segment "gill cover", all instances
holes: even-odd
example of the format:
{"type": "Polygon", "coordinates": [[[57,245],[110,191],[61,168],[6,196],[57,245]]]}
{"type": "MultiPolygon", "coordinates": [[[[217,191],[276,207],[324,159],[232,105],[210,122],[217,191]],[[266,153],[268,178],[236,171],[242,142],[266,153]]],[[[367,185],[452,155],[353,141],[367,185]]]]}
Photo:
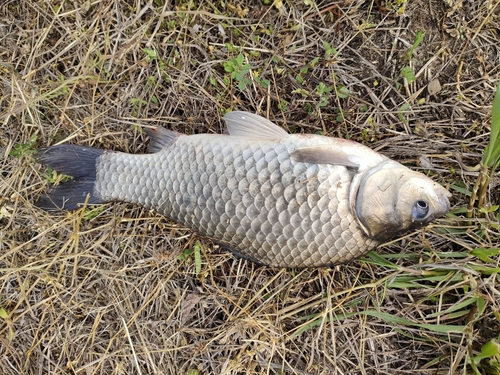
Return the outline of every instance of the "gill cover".
{"type": "Polygon", "coordinates": [[[450,193],[444,188],[421,173],[413,171],[394,161],[387,160],[372,168],[355,176],[351,188],[350,199],[351,209],[356,215],[359,223],[368,237],[381,241],[386,241],[422,226],[447,213],[449,209],[448,197],[450,193]]]}

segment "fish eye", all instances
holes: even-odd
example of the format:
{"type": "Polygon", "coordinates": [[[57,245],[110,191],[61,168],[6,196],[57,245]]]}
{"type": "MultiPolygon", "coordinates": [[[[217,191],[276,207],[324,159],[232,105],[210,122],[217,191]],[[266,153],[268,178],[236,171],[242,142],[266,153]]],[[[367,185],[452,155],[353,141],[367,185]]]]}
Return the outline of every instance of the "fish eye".
{"type": "Polygon", "coordinates": [[[415,202],[413,209],[413,218],[416,220],[420,220],[424,219],[427,215],[429,210],[429,206],[427,202],[422,200],[419,200],[415,202]]]}

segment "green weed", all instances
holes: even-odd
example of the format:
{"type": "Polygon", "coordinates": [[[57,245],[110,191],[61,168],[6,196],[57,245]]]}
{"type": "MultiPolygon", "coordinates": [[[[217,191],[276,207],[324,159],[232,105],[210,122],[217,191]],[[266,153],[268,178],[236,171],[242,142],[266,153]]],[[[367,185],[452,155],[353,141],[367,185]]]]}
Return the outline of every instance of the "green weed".
{"type": "Polygon", "coordinates": [[[415,40],[413,44],[407,53],[407,58],[408,60],[412,58],[414,51],[421,43],[423,41],[425,34],[423,31],[419,30],[420,31],[417,31],[415,36],[415,40]]]}
{"type": "Polygon", "coordinates": [[[192,249],[188,249],[184,250],[184,252],[178,255],[177,259],[181,261],[183,261],[187,264],[190,264],[192,260],[192,257],[194,257],[195,267],[195,274],[198,275],[201,273],[201,245],[200,241],[196,241],[195,244],[192,249]]]}
{"type": "Polygon", "coordinates": [[[480,354],[475,356],[471,356],[469,362],[473,370],[475,375],[480,375],[482,374],[477,367],[477,366],[481,365],[481,369],[483,369],[486,374],[500,374],[500,334],[497,339],[493,339],[482,346],[480,354]]]}
{"type": "MultiPolygon", "coordinates": [[[[406,79],[407,83],[409,84],[413,83],[416,79],[414,71],[412,67],[407,65],[403,67],[398,78],[395,84],[398,91],[402,85],[399,81],[400,78],[406,79]]],[[[417,31],[415,37],[415,41],[409,49],[406,55],[406,60],[410,60],[413,56],[415,49],[420,45],[424,38],[425,34],[423,31],[417,31]]]]}
{"type": "Polygon", "coordinates": [[[37,135],[34,134],[29,138],[27,142],[23,143],[17,143],[9,153],[9,155],[18,158],[31,155],[37,152],[36,151],[36,150],[32,148],[35,146],[37,139],[37,135]]]}
{"type": "Polygon", "coordinates": [[[8,318],[8,314],[6,310],[0,305],[0,319],[4,319],[8,318]]]}
{"type": "Polygon", "coordinates": [[[387,8],[392,10],[398,15],[402,15],[404,14],[407,1],[408,0],[388,0],[387,3],[387,8]]]}
{"type": "Polygon", "coordinates": [[[141,107],[147,105],[147,101],[143,99],[137,98],[134,98],[130,99],[130,102],[133,106],[136,111],[141,107]]]}
{"type": "Polygon", "coordinates": [[[279,102],[278,107],[281,111],[286,112],[287,112],[289,108],[288,109],[288,105],[289,103],[285,100],[280,100],[280,104],[279,102]]]}
{"type": "Polygon", "coordinates": [[[237,57],[223,63],[224,69],[226,72],[231,73],[231,79],[236,80],[238,84],[238,88],[243,91],[247,88],[245,87],[253,82],[248,78],[246,76],[249,72],[251,68],[251,64],[245,64],[244,62],[245,58],[243,54],[240,53],[237,57]]]}
{"type": "Polygon", "coordinates": [[[312,60],[311,60],[310,64],[309,64],[311,68],[314,68],[319,61],[320,59],[321,58],[317,57],[315,58],[312,60]]]}
{"type": "Polygon", "coordinates": [[[325,49],[325,57],[326,59],[330,59],[336,56],[338,52],[337,51],[335,48],[331,47],[331,46],[328,42],[324,41],[323,40],[323,45],[325,49]]]}
{"type": "MultiPolygon", "coordinates": [[[[243,91],[246,87],[252,83],[252,81],[249,77],[250,70],[252,69],[251,65],[245,62],[245,57],[243,54],[239,53],[237,57],[223,63],[224,70],[229,73],[231,80],[235,80],[239,89],[243,91]]],[[[265,89],[269,88],[270,81],[261,77],[261,71],[253,71],[252,78],[257,83],[265,89]]],[[[260,54],[256,51],[251,51],[249,55],[254,56],[260,54]]],[[[236,49],[233,45],[227,49],[231,51],[236,49]]]]}
{"type": "Polygon", "coordinates": [[[336,93],[339,98],[343,99],[349,97],[351,94],[350,90],[347,87],[340,85],[336,87],[336,93]]]}
{"type": "Polygon", "coordinates": [[[254,75],[254,80],[259,84],[265,89],[266,89],[269,87],[270,83],[270,81],[266,79],[262,79],[258,74],[256,71],[254,75]]]}
{"type": "Polygon", "coordinates": [[[344,121],[346,117],[346,112],[341,108],[336,108],[335,110],[336,114],[337,112],[336,121],[339,122],[339,123],[344,121]]]}
{"type": "Polygon", "coordinates": [[[410,105],[409,103],[405,103],[398,109],[398,113],[397,113],[400,120],[405,123],[408,123],[409,120],[404,116],[405,112],[412,107],[410,105]]]}
{"type": "Polygon", "coordinates": [[[147,61],[150,62],[154,60],[158,59],[158,52],[154,49],[144,48],[143,51],[146,55],[147,57],[147,61]]]}
{"type": "Polygon", "coordinates": [[[306,67],[302,68],[301,68],[299,72],[296,76],[296,81],[300,84],[301,84],[305,81],[304,80],[303,76],[308,73],[308,68],[306,67]]]}
{"type": "Polygon", "coordinates": [[[414,72],[414,71],[411,67],[407,66],[406,66],[402,69],[401,73],[401,77],[405,78],[408,82],[408,84],[409,84],[413,83],[416,79],[414,72]]]}
{"type": "Polygon", "coordinates": [[[319,96],[319,100],[316,106],[319,108],[320,107],[325,107],[328,103],[328,94],[334,89],[332,88],[334,87],[325,85],[322,81],[317,86],[315,90],[317,95],[319,96]]]}
{"type": "Polygon", "coordinates": [[[72,177],[68,175],[61,174],[49,167],[48,167],[46,172],[45,172],[43,176],[46,181],[52,185],[57,185],[63,182],[66,182],[72,179],[72,177]]]}
{"type": "Polygon", "coordinates": [[[479,166],[479,173],[471,193],[470,199],[467,208],[467,218],[472,218],[474,207],[476,204],[480,212],[495,219],[494,213],[498,211],[499,207],[487,204],[487,188],[496,170],[500,163],[500,81],[497,88],[492,107],[492,113],[490,137],[489,142],[486,148],[479,166]]]}
{"type": "Polygon", "coordinates": [[[87,207],[86,208],[83,214],[83,219],[87,221],[89,221],[93,219],[103,212],[105,210],[106,206],[104,205],[100,205],[94,206],[95,205],[87,207]]]}
{"type": "Polygon", "coordinates": [[[413,83],[416,79],[414,71],[410,66],[406,66],[402,68],[401,72],[397,81],[395,82],[396,88],[398,91],[402,86],[402,85],[399,81],[400,78],[405,78],[408,83],[409,84],[413,83]]]}

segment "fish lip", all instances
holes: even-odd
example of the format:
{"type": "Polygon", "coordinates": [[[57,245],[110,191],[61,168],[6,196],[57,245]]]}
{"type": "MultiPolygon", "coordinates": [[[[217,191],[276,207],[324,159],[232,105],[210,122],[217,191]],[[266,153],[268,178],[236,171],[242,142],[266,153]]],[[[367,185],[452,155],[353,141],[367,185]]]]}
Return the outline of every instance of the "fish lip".
{"type": "Polygon", "coordinates": [[[436,194],[438,198],[438,202],[436,211],[434,215],[437,218],[446,215],[450,209],[450,203],[448,197],[451,197],[451,193],[443,188],[436,191],[436,194]]]}

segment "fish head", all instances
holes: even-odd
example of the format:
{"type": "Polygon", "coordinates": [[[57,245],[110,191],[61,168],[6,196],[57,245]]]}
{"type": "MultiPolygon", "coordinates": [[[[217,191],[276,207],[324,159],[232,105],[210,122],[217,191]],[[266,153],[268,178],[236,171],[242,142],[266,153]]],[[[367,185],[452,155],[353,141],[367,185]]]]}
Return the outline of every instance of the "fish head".
{"type": "Polygon", "coordinates": [[[450,205],[448,198],[451,194],[443,187],[423,174],[412,170],[392,160],[388,160],[358,175],[353,181],[355,192],[355,202],[351,201],[351,206],[357,217],[359,223],[367,236],[379,241],[387,241],[395,238],[407,232],[418,228],[429,223],[435,219],[443,216],[449,211],[450,205]]]}

